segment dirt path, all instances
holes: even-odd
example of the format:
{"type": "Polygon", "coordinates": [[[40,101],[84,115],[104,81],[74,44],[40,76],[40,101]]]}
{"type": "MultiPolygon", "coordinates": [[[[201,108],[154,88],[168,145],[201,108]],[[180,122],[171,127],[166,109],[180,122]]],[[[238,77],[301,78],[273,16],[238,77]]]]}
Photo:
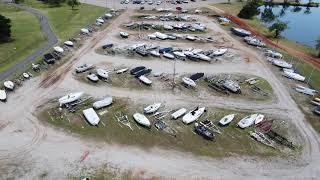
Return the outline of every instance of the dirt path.
{"type": "Polygon", "coordinates": [[[49,74],[29,80],[23,87],[10,94],[7,103],[0,103],[1,112],[0,117],[0,124],[8,123],[6,127],[0,130],[0,178],[6,179],[12,177],[19,179],[36,179],[42,174],[46,174],[48,179],[63,179],[69,174],[77,176],[85,169],[104,167],[106,164],[117,167],[121,170],[131,170],[141,174],[145,177],[159,176],[168,177],[174,177],[178,179],[216,178],[221,179],[273,179],[277,178],[288,179],[317,178],[320,174],[319,166],[320,160],[319,136],[306,121],[303,114],[291,97],[288,91],[279,78],[270,70],[269,66],[261,54],[236,40],[213,23],[209,24],[210,28],[217,28],[239,48],[238,52],[251,58],[250,63],[244,62],[238,64],[227,62],[216,64],[188,63],[180,62],[177,69],[178,73],[190,73],[195,72],[199,69],[204,72],[224,73],[238,72],[260,76],[269,81],[275,92],[276,100],[264,102],[259,102],[218,97],[201,97],[196,100],[192,97],[160,91],[140,91],[129,89],[123,89],[111,87],[96,87],[76,81],[71,71],[76,65],[89,61],[95,64],[110,64],[114,66],[125,65],[129,67],[141,64],[151,67],[154,71],[171,72],[172,62],[161,60],[144,61],[118,56],[107,56],[99,55],[94,52],[97,47],[111,40],[117,32],[119,24],[127,21],[132,11],[128,10],[112,23],[106,30],[99,32],[89,39],[82,48],[78,50],[70,61],[49,74]],[[44,103],[53,98],[59,97],[73,90],[82,90],[89,94],[96,96],[103,96],[107,94],[123,97],[128,97],[135,101],[151,102],[155,100],[165,101],[173,105],[181,105],[193,103],[205,104],[209,106],[246,110],[256,110],[262,112],[282,115],[299,128],[304,148],[300,158],[286,160],[281,158],[263,159],[247,156],[216,159],[195,156],[187,153],[156,148],[146,151],[139,147],[113,145],[102,143],[85,141],[78,137],[44,125],[34,116],[36,109],[44,103]],[[89,152],[88,158],[81,162],[81,157],[87,152],[89,152]]]}

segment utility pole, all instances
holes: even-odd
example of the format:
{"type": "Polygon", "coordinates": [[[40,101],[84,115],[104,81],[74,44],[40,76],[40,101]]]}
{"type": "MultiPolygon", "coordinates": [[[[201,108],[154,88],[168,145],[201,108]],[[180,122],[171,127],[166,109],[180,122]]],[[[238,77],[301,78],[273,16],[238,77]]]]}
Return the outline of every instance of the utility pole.
{"type": "Polygon", "coordinates": [[[172,60],[174,61],[173,70],[173,79],[172,84],[173,82],[172,86],[172,90],[174,90],[175,86],[175,81],[176,67],[176,59],[172,60]]]}

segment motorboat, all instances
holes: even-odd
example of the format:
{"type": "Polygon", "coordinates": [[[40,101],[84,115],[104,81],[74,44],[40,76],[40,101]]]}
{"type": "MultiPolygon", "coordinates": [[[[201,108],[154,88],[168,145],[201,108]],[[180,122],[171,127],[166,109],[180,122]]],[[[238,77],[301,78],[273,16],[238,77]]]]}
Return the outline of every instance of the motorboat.
{"type": "Polygon", "coordinates": [[[140,55],[145,57],[146,56],[150,53],[144,48],[142,47],[139,48],[137,48],[135,49],[136,53],[140,55]]]}
{"type": "Polygon", "coordinates": [[[167,39],[172,40],[176,40],[178,38],[175,36],[171,35],[167,35],[167,39]]]}
{"type": "Polygon", "coordinates": [[[198,53],[197,55],[200,60],[207,61],[211,61],[211,58],[201,53],[198,53]]]}
{"type": "Polygon", "coordinates": [[[295,90],[298,92],[308,95],[313,96],[319,92],[313,89],[310,89],[310,88],[299,85],[296,85],[295,90]]]}
{"type": "Polygon", "coordinates": [[[165,25],[162,27],[166,30],[173,30],[173,27],[170,25],[165,25]]]}
{"type": "Polygon", "coordinates": [[[91,81],[94,82],[98,82],[99,79],[97,75],[93,73],[88,75],[87,74],[87,78],[91,81]]]}
{"type": "Polygon", "coordinates": [[[59,53],[63,53],[64,51],[64,49],[63,48],[59,46],[56,46],[52,48],[54,49],[54,50],[59,53]]]}
{"type": "Polygon", "coordinates": [[[93,68],[94,67],[93,64],[83,64],[81,65],[77,67],[76,67],[75,71],[77,72],[75,73],[81,73],[89,70],[93,68]]]}
{"type": "Polygon", "coordinates": [[[320,98],[313,98],[315,99],[311,100],[311,104],[318,106],[320,106],[320,98]]]}
{"type": "Polygon", "coordinates": [[[5,81],[4,83],[4,87],[9,90],[13,90],[15,86],[13,82],[11,81],[5,81]]]}
{"type": "Polygon", "coordinates": [[[183,83],[187,85],[192,87],[196,87],[196,83],[191,79],[187,77],[183,77],[182,79],[183,83]]]}
{"type": "Polygon", "coordinates": [[[7,95],[5,90],[0,90],[0,101],[6,101],[7,95]]]}
{"type": "Polygon", "coordinates": [[[88,29],[84,28],[82,28],[81,31],[81,33],[85,34],[89,34],[90,33],[88,29]]]}
{"type": "Polygon", "coordinates": [[[304,81],[305,79],[305,77],[297,73],[293,72],[284,71],[283,73],[283,77],[284,76],[288,78],[300,81],[304,81]]]}
{"type": "Polygon", "coordinates": [[[163,104],[159,103],[155,103],[151,105],[150,105],[145,108],[144,109],[144,113],[149,114],[156,112],[161,106],[163,104]]]}
{"type": "Polygon", "coordinates": [[[30,76],[28,73],[23,73],[23,75],[22,73],[23,77],[27,79],[31,77],[30,76]]]}
{"type": "Polygon", "coordinates": [[[238,122],[238,126],[243,129],[248,127],[254,124],[255,121],[258,115],[259,114],[253,114],[248,116],[247,116],[242,119],[238,122]]]}
{"type": "Polygon", "coordinates": [[[266,50],[265,53],[266,56],[269,57],[275,58],[278,59],[282,59],[283,55],[281,53],[271,50],[266,50]]]}
{"type": "Polygon", "coordinates": [[[214,136],[212,132],[206,127],[202,124],[198,123],[195,123],[195,132],[199,135],[208,140],[213,140],[214,136]]]}
{"type": "Polygon", "coordinates": [[[184,115],[187,111],[187,109],[183,108],[180,109],[171,114],[172,119],[176,119],[175,120],[184,115]]]}
{"type": "Polygon", "coordinates": [[[195,41],[196,39],[194,36],[188,35],[187,34],[186,39],[191,41],[195,41]]]}
{"type": "Polygon", "coordinates": [[[197,108],[191,111],[183,116],[182,120],[185,124],[189,124],[195,121],[204,113],[206,108],[204,107],[197,107],[197,108]]]}
{"type": "Polygon", "coordinates": [[[149,52],[152,56],[159,57],[160,57],[160,53],[158,51],[154,50],[153,50],[149,52]]]}
{"type": "Polygon", "coordinates": [[[133,117],[135,121],[139,124],[143,126],[151,128],[149,127],[151,127],[151,123],[150,122],[147,118],[147,117],[142,114],[138,113],[134,113],[136,114],[133,114],[133,117]]]}
{"type": "Polygon", "coordinates": [[[64,44],[68,46],[72,46],[70,47],[74,46],[74,43],[71,41],[65,41],[64,44]]]}
{"type": "Polygon", "coordinates": [[[239,93],[241,92],[241,88],[240,88],[239,84],[234,81],[230,80],[226,80],[222,85],[230,91],[234,93],[239,93]]]}
{"type": "Polygon", "coordinates": [[[292,68],[292,64],[290,64],[285,61],[278,59],[274,59],[273,61],[272,59],[272,64],[279,67],[284,68],[292,69],[290,68],[292,68]]]}
{"type": "Polygon", "coordinates": [[[104,16],[106,17],[104,18],[112,18],[114,16],[110,13],[106,13],[104,16]]]}
{"type": "Polygon", "coordinates": [[[215,50],[212,54],[215,56],[220,56],[226,53],[228,50],[227,48],[222,48],[215,50]]]}
{"type": "Polygon", "coordinates": [[[137,78],[143,83],[147,85],[151,85],[152,83],[152,81],[145,76],[143,75],[137,78]]]}
{"type": "Polygon", "coordinates": [[[258,114],[254,122],[254,124],[258,124],[264,120],[265,116],[262,114],[258,114]]]}
{"type": "Polygon", "coordinates": [[[137,67],[136,67],[130,70],[130,74],[133,75],[135,75],[139,72],[147,68],[144,66],[139,66],[137,67]]]}
{"type": "Polygon", "coordinates": [[[157,38],[158,37],[154,34],[149,34],[148,37],[149,39],[153,39],[153,40],[157,38]]]}
{"type": "Polygon", "coordinates": [[[166,58],[170,59],[174,59],[175,57],[173,54],[169,53],[163,53],[163,56],[166,58]]]}
{"type": "Polygon", "coordinates": [[[194,81],[196,81],[204,77],[204,73],[196,73],[192,75],[189,77],[189,78],[194,81]]]}
{"type": "Polygon", "coordinates": [[[100,123],[100,119],[99,117],[93,108],[91,108],[83,110],[83,114],[88,122],[92,125],[94,126],[98,125],[99,121],[100,123]]]}
{"type": "Polygon", "coordinates": [[[121,74],[127,71],[128,71],[129,68],[123,68],[118,70],[117,69],[116,74],[121,74]]]}
{"type": "Polygon", "coordinates": [[[75,101],[76,101],[81,98],[81,96],[85,93],[81,92],[74,92],[76,93],[71,93],[66,95],[62,97],[58,100],[61,107],[62,106],[66,104],[71,103],[75,101]]]}
{"type": "Polygon", "coordinates": [[[101,23],[102,25],[105,21],[101,18],[102,17],[98,18],[97,17],[96,22],[97,22],[101,23]]]}
{"type": "Polygon", "coordinates": [[[110,96],[107,97],[101,100],[97,101],[93,103],[93,108],[97,110],[98,109],[100,109],[108,106],[112,104],[113,102],[113,98],[110,96]]]}
{"type": "Polygon", "coordinates": [[[236,114],[230,114],[225,116],[219,121],[219,125],[220,124],[224,126],[230,123],[232,123],[230,122],[234,119],[235,115],[236,114]]]}
{"type": "Polygon", "coordinates": [[[173,53],[177,59],[182,59],[186,58],[186,55],[182,52],[178,51],[174,51],[173,53]]]}
{"type": "Polygon", "coordinates": [[[232,27],[231,30],[234,34],[242,37],[250,36],[251,34],[251,32],[244,29],[232,27]]]}
{"type": "Polygon", "coordinates": [[[108,71],[104,70],[105,69],[98,68],[96,71],[97,75],[102,78],[104,79],[108,79],[109,76],[108,71]]]}
{"type": "Polygon", "coordinates": [[[129,34],[125,32],[120,32],[120,36],[123,38],[128,38],[129,36],[129,34]]]}
{"type": "Polygon", "coordinates": [[[155,32],[154,35],[158,38],[162,40],[166,40],[168,37],[168,35],[158,32],[155,32]]]}
{"type": "Polygon", "coordinates": [[[143,75],[144,76],[148,76],[152,71],[152,69],[145,69],[141,71],[140,70],[137,74],[136,72],[135,78],[136,76],[137,78],[143,75]]]}
{"type": "Polygon", "coordinates": [[[261,143],[274,148],[273,142],[262,133],[257,131],[249,131],[249,135],[257,141],[261,143]]]}
{"type": "Polygon", "coordinates": [[[244,38],[244,41],[248,44],[254,46],[263,47],[267,44],[264,43],[260,40],[254,37],[248,36],[244,38]]]}

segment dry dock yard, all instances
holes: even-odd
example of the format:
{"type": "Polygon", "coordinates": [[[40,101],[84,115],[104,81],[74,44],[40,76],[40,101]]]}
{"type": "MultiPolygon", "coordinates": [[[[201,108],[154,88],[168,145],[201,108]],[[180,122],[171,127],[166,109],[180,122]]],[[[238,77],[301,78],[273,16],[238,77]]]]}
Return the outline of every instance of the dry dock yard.
{"type": "Polygon", "coordinates": [[[316,178],[320,176],[320,148],[319,135],[309,123],[307,118],[312,118],[313,122],[320,119],[313,111],[308,94],[312,93],[312,99],[317,97],[317,92],[312,91],[285,59],[278,54],[270,51],[260,41],[250,38],[245,40],[235,35],[247,32],[235,30],[230,32],[232,25],[222,26],[216,18],[194,10],[180,14],[173,10],[169,12],[155,12],[129,8],[116,14],[108,13],[101,18],[108,23],[101,23],[98,30],[80,29],[74,47],[68,47],[67,42],[52,51],[61,58],[53,64],[41,63],[29,71],[36,75],[23,82],[23,86],[6,89],[8,100],[0,104],[0,179],[63,179],[85,177],[93,179],[149,179],[254,179],[295,179],[316,178]]]}

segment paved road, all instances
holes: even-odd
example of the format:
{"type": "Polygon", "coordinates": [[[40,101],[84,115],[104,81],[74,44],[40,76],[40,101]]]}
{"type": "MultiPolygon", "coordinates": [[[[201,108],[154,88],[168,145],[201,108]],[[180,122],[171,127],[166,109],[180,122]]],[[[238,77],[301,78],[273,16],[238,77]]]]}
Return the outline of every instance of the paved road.
{"type": "Polygon", "coordinates": [[[42,55],[48,50],[55,44],[59,41],[53,32],[46,17],[39,11],[35,9],[25,6],[14,4],[8,3],[11,5],[22,9],[33,14],[37,17],[39,21],[41,26],[41,30],[45,33],[47,39],[47,43],[44,45],[35,50],[32,54],[20,61],[15,65],[9,69],[4,72],[0,74],[0,81],[2,81],[8,78],[8,77],[16,72],[23,67],[36,59],[37,57],[42,55]]]}

